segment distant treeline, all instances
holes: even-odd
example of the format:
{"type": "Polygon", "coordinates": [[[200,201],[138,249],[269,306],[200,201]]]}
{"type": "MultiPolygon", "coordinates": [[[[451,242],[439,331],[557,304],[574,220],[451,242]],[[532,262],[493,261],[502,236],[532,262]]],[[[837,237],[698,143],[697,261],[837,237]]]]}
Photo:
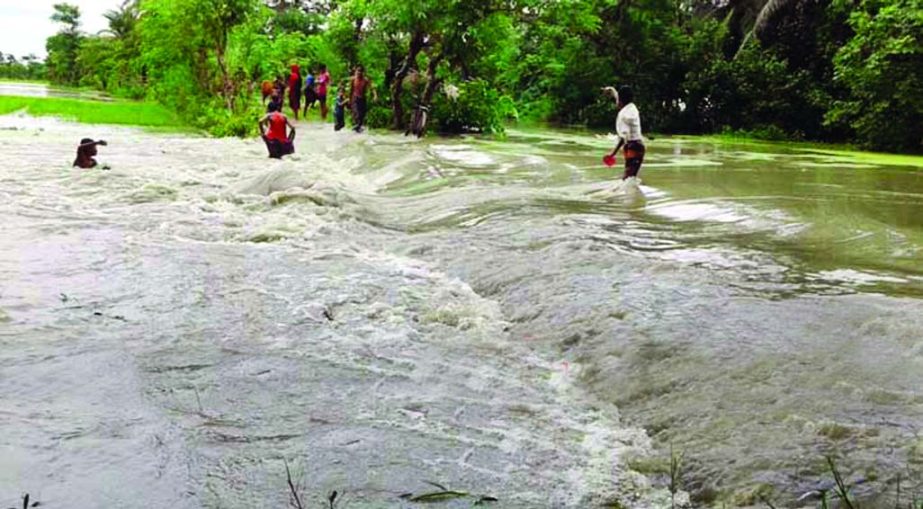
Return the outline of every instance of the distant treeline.
{"type": "Polygon", "coordinates": [[[252,98],[259,81],[287,73],[290,65],[328,65],[335,83],[347,77],[352,65],[365,65],[380,95],[370,114],[371,123],[402,129],[417,105],[431,106],[431,121],[439,131],[499,131],[505,122],[516,119],[610,127],[615,107],[598,92],[603,85],[631,84],[648,130],[660,132],[711,133],[727,130],[774,138],[852,142],[878,150],[923,152],[923,0],[188,0],[129,0],[106,14],[110,29],[93,36],[79,31],[79,9],[67,4],[56,5],[53,17],[64,28],[48,40],[47,75],[53,82],[94,86],[118,95],[155,98],[196,123],[221,135],[250,133],[259,103],[252,98]]]}
{"type": "Polygon", "coordinates": [[[41,80],[45,79],[45,65],[36,56],[31,54],[18,58],[12,54],[5,54],[0,51],[0,79],[23,80],[41,80]]]}

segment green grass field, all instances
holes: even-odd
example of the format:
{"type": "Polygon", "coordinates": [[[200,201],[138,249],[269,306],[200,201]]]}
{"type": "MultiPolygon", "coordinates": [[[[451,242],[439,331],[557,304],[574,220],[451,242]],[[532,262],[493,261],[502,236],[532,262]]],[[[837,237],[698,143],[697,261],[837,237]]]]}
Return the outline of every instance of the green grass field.
{"type": "Polygon", "coordinates": [[[145,102],[121,101],[110,102],[80,99],[8,96],[0,96],[0,115],[21,111],[33,116],[52,116],[71,121],[92,124],[106,124],[138,126],[161,131],[182,131],[189,132],[194,130],[184,123],[174,114],[167,109],[157,104],[145,102]]]}

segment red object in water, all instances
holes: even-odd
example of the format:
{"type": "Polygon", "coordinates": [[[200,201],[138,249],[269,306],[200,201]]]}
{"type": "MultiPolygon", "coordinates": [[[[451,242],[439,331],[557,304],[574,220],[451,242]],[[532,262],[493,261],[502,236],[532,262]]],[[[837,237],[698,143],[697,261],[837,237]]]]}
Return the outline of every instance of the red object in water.
{"type": "Polygon", "coordinates": [[[603,161],[606,166],[611,167],[615,165],[616,163],[616,156],[615,156],[611,154],[607,154],[607,155],[603,157],[603,161]]]}

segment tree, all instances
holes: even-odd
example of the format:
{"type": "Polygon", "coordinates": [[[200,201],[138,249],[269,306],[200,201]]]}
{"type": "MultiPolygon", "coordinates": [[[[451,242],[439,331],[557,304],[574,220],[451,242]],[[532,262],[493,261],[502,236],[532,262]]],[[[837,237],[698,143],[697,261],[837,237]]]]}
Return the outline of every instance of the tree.
{"type": "Polygon", "coordinates": [[[140,17],[140,8],[138,0],[125,0],[118,9],[108,11],[103,15],[108,21],[109,28],[102,32],[110,34],[119,39],[126,39],[133,33],[140,17]]]}
{"type": "Polygon", "coordinates": [[[236,70],[231,69],[227,57],[230,34],[237,27],[242,25],[261,8],[260,0],[147,0],[142,3],[143,10],[147,11],[142,28],[143,39],[142,48],[146,64],[163,78],[170,76],[168,81],[188,94],[220,97],[228,111],[234,111],[239,87],[235,82],[236,70]],[[190,83],[184,81],[191,77],[194,88],[189,88],[190,83]]]}
{"type": "Polygon", "coordinates": [[[52,21],[65,25],[63,29],[64,32],[75,36],[79,32],[80,18],[80,12],[79,7],[71,4],[64,3],[54,4],[53,8],[55,11],[51,17],[52,21]]]}
{"type": "Polygon", "coordinates": [[[54,12],[51,17],[52,21],[64,25],[58,33],[50,37],[46,42],[48,77],[54,82],[66,84],[76,84],[79,79],[77,64],[77,56],[82,36],[79,30],[80,22],[80,11],[77,6],[65,3],[54,4],[54,12]]]}
{"type": "Polygon", "coordinates": [[[846,2],[837,2],[836,7],[849,11],[849,24],[855,35],[838,51],[834,60],[836,80],[844,84],[850,91],[849,98],[837,102],[827,116],[830,123],[844,122],[854,128],[863,146],[879,150],[923,151],[923,0],[861,0],[858,7],[846,2]]]}

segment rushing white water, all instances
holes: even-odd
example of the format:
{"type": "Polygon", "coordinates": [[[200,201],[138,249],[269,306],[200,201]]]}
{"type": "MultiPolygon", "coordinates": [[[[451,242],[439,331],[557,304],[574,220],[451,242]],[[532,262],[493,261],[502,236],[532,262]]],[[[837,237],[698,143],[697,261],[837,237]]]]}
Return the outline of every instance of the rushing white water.
{"type": "Polygon", "coordinates": [[[94,128],[8,116],[2,136],[3,239],[0,258],[3,281],[2,365],[0,491],[5,498],[26,491],[48,506],[89,507],[159,507],[283,507],[288,497],[283,460],[302,473],[308,497],[319,498],[334,490],[347,494],[349,508],[400,503],[400,493],[433,491],[424,480],[502,499],[505,506],[579,506],[620,497],[645,507],[665,495],[649,488],[646,479],[625,469],[626,454],[647,454],[650,444],[642,430],[621,426],[615,408],[592,402],[573,383],[578,372],[512,339],[498,302],[479,296],[463,281],[396,249],[406,234],[382,226],[376,192],[399,173],[364,167],[378,140],[303,127],[301,153],[288,161],[268,161],[258,142],[148,135],[134,130],[94,128]],[[88,133],[110,141],[100,156],[113,170],[78,171],[68,167],[73,142],[88,133]]]}
{"type": "MultiPolygon", "coordinates": [[[[763,482],[796,496],[822,477],[817,460],[832,449],[845,450],[861,473],[873,465],[881,481],[915,456],[914,437],[923,419],[921,261],[923,171],[886,168],[905,182],[903,198],[890,197],[854,169],[839,182],[846,190],[819,190],[801,175],[805,163],[824,166],[826,155],[750,154],[678,142],[654,142],[643,177],[650,183],[612,188],[611,173],[596,163],[608,141],[565,133],[515,133],[505,140],[461,139],[418,142],[395,135],[336,134],[323,125],[301,125],[295,157],[271,162],[259,141],[163,135],[12,115],[0,118],[0,416],[0,503],[11,505],[26,491],[49,507],[284,507],[288,500],[285,461],[314,505],[334,489],[348,497],[341,507],[400,507],[411,503],[399,495],[435,490],[427,481],[500,500],[499,507],[591,507],[614,501],[630,507],[669,506],[671,498],[654,471],[649,478],[630,469],[670,443],[687,451],[689,490],[742,489],[763,482]],[[112,170],[70,169],[75,142],[85,136],[109,140],[99,156],[112,170]],[[760,184],[738,184],[759,171],[785,171],[760,184]]],[[[448,503],[467,508],[472,498],[448,503]]]]}

